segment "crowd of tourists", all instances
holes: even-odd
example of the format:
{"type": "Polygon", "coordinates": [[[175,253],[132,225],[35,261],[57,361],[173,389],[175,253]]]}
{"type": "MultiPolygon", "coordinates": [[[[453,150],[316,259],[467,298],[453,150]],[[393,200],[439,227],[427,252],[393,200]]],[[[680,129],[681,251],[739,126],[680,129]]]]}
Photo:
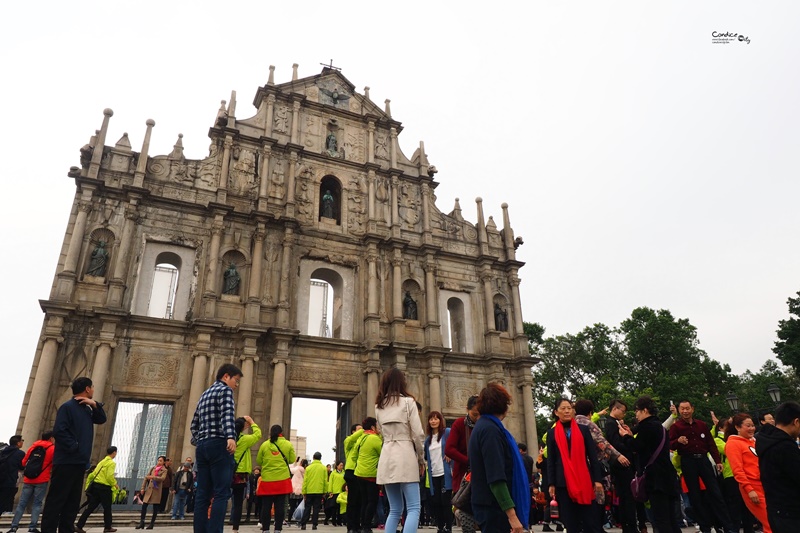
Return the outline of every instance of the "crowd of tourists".
{"type": "MultiPolygon", "coordinates": [[[[298,455],[279,424],[272,425],[262,443],[262,430],[250,416],[235,418],[233,393],[243,374],[237,366],[226,363],[218,370],[214,384],[201,395],[190,425],[197,462],[188,457],[175,472],[168,457],[160,456],[132,498],[142,509],[137,529],[153,529],[172,493],[171,520],[183,520],[191,512],[195,533],[222,533],[227,519],[235,533],[254,516],[262,532],[279,532],[287,526],[316,530],[320,523],[346,528],[348,533],[370,533],[375,528],[413,533],[426,524],[447,533],[457,526],[464,532],[521,532],[530,530],[602,533],[605,527],[618,526],[627,533],[670,533],[690,525],[702,532],[798,533],[800,524],[800,403],[786,402],[756,420],[746,412],[721,420],[710,412],[711,425],[695,417],[692,403],[682,399],[662,422],[654,399],[643,395],[632,406],[635,424],[625,423],[629,405],[619,399],[597,414],[592,401],[559,398],[552,407],[553,423],[542,440],[537,459],[502,424],[511,406],[511,395],[500,383],[490,383],[467,401],[465,415],[448,422],[440,411],[425,412],[410,392],[403,372],[395,368],[383,372],[375,401],[375,414],[352,426],[344,444],[344,461],[324,465],[319,450],[310,461],[298,455]]],[[[16,434],[0,452],[0,511],[13,514],[10,533],[16,533],[30,504],[29,533],[83,533],[89,516],[102,505],[104,533],[114,533],[112,504],[127,501],[127,491],[115,479],[117,447],[109,447],[104,458],[88,470],[95,425],[106,422],[103,404],[93,399],[92,380],[83,376],[72,383],[73,398],[59,406],[54,427],[23,452],[24,439],[16,434]],[[13,504],[21,479],[22,487],[16,508],[13,504]]]]}

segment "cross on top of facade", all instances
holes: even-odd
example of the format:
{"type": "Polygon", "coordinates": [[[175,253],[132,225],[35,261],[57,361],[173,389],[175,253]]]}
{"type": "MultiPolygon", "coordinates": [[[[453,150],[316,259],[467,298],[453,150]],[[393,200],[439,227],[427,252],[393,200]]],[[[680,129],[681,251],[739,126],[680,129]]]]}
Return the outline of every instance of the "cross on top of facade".
{"type": "Polygon", "coordinates": [[[333,70],[339,71],[343,70],[339,67],[334,67],[333,64],[332,59],[331,59],[329,64],[320,63],[320,65],[333,70]]]}

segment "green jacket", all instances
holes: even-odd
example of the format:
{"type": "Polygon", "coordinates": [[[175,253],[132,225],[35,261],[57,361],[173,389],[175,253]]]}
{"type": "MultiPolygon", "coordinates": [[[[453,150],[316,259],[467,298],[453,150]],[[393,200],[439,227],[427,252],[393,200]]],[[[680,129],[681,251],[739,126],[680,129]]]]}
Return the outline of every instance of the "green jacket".
{"type": "Polygon", "coordinates": [[[269,440],[262,443],[257,456],[257,462],[261,468],[261,477],[263,481],[279,481],[290,478],[291,474],[286,461],[291,465],[296,459],[296,454],[290,442],[281,436],[274,444],[269,440]],[[286,459],[282,456],[280,452],[282,452],[286,459]]]}
{"type": "Polygon", "coordinates": [[[728,478],[733,477],[733,473],[728,459],[725,453],[725,442],[722,437],[723,435],[718,432],[714,438],[718,451],[722,460],[723,469],[722,473],[724,478],[728,478]]]}
{"type": "Polygon", "coordinates": [[[344,447],[346,460],[345,465],[345,470],[354,470],[356,461],[356,444],[365,431],[363,429],[359,429],[344,440],[344,447]]]}
{"type": "Polygon", "coordinates": [[[240,434],[236,444],[236,450],[234,454],[234,463],[238,463],[236,470],[237,473],[250,473],[252,470],[252,463],[250,449],[255,444],[261,439],[262,433],[258,425],[254,423],[251,426],[252,434],[240,434]]]}
{"type": "Polygon", "coordinates": [[[92,482],[112,487],[114,487],[118,484],[115,478],[115,473],[116,465],[114,461],[110,456],[106,456],[99,462],[95,468],[87,477],[87,481],[86,488],[88,489],[92,482]]]}
{"type": "Polygon", "coordinates": [[[347,511],[347,500],[348,492],[341,492],[337,497],[336,502],[339,503],[340,509],[340,514],[345,515],[347,511]]]}
{"type": "Polygon", "coordinates": [[[344,473],[333,470],[330,475],[328,482],[328,492],[334,494],[342,493],[342,489],[345,483],[344,477],[344,473]]]}
{"type": "Polygon", "coordinates": [[[313,460],[306,468],[302,488],[302,494],[323,494],[329,491],[327,489],[328,484],[327,477],[327,468],[322,464],[320,460],[313,460]]]}
{"type": "Polygon", "coordinates": [[[372,433],[364,433],[354,447],[358,450],[357,462],[354,471],[355,475],[362,478],[376,478],[378,463],[382,446],[382,439],[378,434],[372,433]]]}

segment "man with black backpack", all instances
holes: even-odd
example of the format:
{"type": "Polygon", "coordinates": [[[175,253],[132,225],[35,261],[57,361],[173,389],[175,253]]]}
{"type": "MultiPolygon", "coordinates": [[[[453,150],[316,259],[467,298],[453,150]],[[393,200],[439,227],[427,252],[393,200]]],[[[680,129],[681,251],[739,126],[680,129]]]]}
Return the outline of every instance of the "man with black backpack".
{"type": "Polygon", "coordinates": [[[20,449],[24,441],[20,435],[14,435],[11,438],[7,447],[0,451],[0,510],[4,513],[13,511],[13,503],[14,497],[18,489],[19,477],[19,473],[23,468],[22,461],[25,456],[25,452],[20,449]]]}
{"type": "Polygon", "coordinates": [[[29,533],[40,533],[37,528],[39,519],[50,478],[54,451],[54,437],[52,431],[45,431],[42,435],[40,440],[34,442],[25,455],[22,461],[24,466],[23,475],[23,487],[17,507],[8,533],[16,533],[28,503],[32,501],[31,506],[31,520],[28,529],[29,533]]]}

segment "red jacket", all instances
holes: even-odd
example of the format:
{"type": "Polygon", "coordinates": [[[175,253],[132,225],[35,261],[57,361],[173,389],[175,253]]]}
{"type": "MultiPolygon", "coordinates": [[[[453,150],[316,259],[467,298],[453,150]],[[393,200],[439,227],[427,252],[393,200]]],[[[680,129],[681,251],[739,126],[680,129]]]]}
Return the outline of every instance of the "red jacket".
{"type": "Polygon", "coordinates": [[[467,443],[466,429],[464,417],[455,419],[451,427],[449,436],[446,442],[445,455],[451,458],[453,492],[457,491],[468,468],[467,443]]]}
{"type": "Polygon", "coordinates": [[[35,478],[31,479],[25,476],[24,475],[23,483],[33,484],[37,484],[49,482],[52,468],[54,449],[54,444],[48,440],[36,440],[26,453],[22,461],[22,465],[25,466],[27,462],[32,450],[38,446],[44,446],[46,451],[41,474],[35,478]]]}

